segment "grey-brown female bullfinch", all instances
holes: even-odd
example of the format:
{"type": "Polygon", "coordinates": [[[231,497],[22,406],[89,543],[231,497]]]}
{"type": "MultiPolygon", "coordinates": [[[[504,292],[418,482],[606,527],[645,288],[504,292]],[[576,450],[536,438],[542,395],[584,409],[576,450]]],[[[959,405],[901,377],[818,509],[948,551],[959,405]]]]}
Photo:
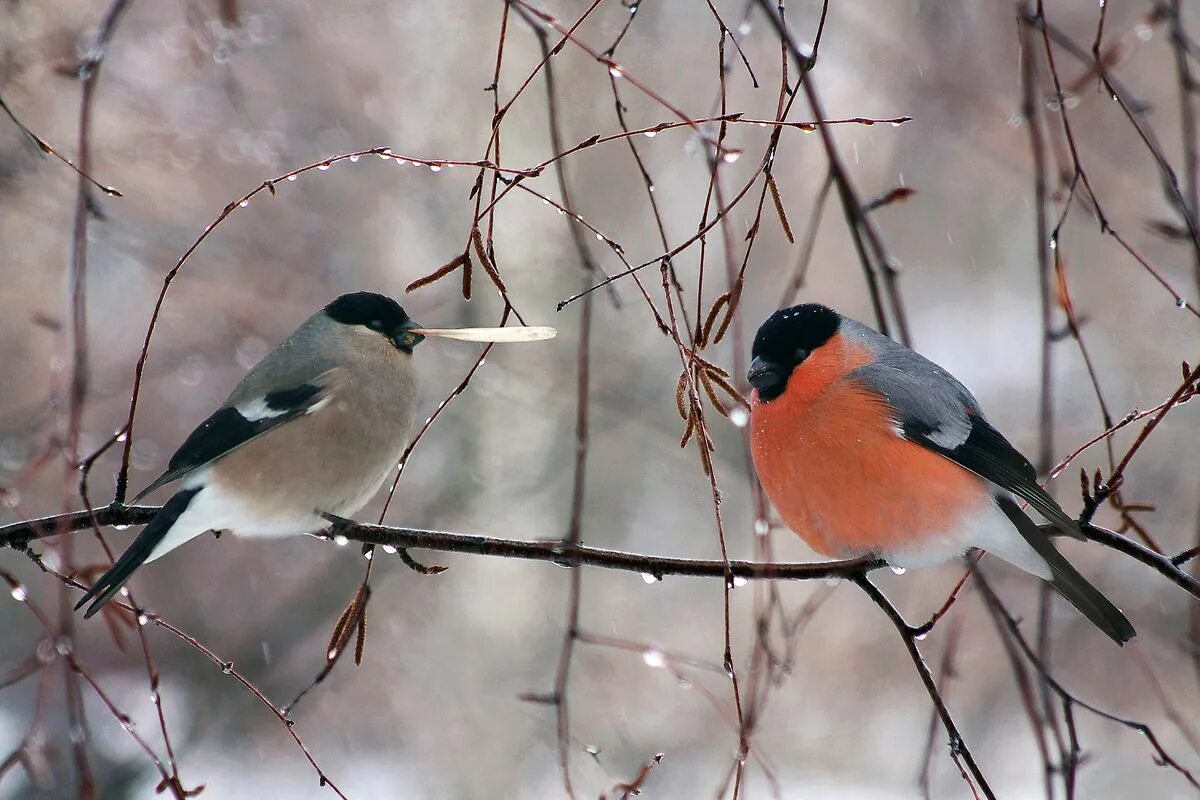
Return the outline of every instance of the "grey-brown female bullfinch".
{"type": "Polygon", "coordinates": [[[194,430],[170,460],[168,470],[137,496],[133,502],[171,481],[182,479],[180,488],[117,561],[82,598],[76,608],[95,598],[85,615],[90,617],[117,593],[139,566],[155,559],[208,530],[230,530],[239,535],[273,537],[313,532],[329,524],[322,515],[349,516],[366,504],[393,470],[410,437],[418,391],[412,351],[428,334],[477,341],[519,341],[552,337],[553,328],[481,329],[421,329],[394,300],[376,293],[360,292],[340,296],[312,316],[245,376],[219,409],[194,430]]]}
{"type": "Polygon", "coordinates": [[[776,312],[758,329],[747,379],[752,387],[752,455],[761,484],[785,523],[819,553],[836,558],[871,556],[903,569],[940,563],[977,547],[1047,581],[1103,632],[1120,644],[1136,635],[1126,617],[1066,561],[1043,532],[1016,503],[1022,499],[1069,537],[1083,538],[1077,525],[1037,483],[1034,467],[987,422],[970,392],[943,368],[881,334],[820,304],[805,304],[776,312]]]}

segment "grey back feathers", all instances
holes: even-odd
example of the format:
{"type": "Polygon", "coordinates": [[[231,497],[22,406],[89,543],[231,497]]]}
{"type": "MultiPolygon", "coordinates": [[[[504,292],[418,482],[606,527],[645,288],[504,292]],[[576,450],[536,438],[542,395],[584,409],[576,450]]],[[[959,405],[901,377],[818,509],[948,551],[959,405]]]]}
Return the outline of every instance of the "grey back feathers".
{"type": "Polygon", "coordinates": [[[885,399],[894,412],[898,433],[911,441],[941,454],[983,478],[996,487],[1024,500],[1068,535],[1084,539],[1076,524],[1038,483],[1035,468],[985,418],[972,394],[946,370],[912,350],[853,320],[842,318],[841,335],[870,349],[875,354],[875,361],[853,372],[850,377],[885,399]]]}
{"type": "Polygon", "coordinates": [[[846,338],[869,348],[875,355],[874,362],[852,373],[852,378],[858,380],[887,399],[890,406],[899,412],[899,422],[907,438],[913,439],[918,436],[942,448],[952,449],[964,443],[970,435],[971,421],[969,414],[982,419],[982,414],[974,397],[957,379],[944,369],[912,350],[854,320],[843,318],[841,332],[846,338]]]}

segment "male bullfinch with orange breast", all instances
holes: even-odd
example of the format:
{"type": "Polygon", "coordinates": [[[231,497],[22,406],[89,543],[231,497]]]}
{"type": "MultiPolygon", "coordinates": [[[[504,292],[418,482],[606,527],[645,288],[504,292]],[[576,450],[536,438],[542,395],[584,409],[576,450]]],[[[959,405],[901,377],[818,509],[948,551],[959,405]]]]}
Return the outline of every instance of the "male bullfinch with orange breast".
{"type": "Polygon", "coordinates": [[[1053,545],[1049,537],[1017,504],[1023,500],[1067,536],[1084,539],[1076,522],[1038,485],[1033,465],[987,422],[970,392],[945,370],[907,347],[821,304],[804,304],[776,312],[761,325],[754,342],[748,380],[753,388],[751,424],[752,457],[763,488],[785,523],[819,553],[835,558],[876,557],[897,568],[916,568],[944,562],[976,547],[1045,580],[1109,637],[1121,645],[1136,635],[1124,614],[1072,567],[1053,545]]]}

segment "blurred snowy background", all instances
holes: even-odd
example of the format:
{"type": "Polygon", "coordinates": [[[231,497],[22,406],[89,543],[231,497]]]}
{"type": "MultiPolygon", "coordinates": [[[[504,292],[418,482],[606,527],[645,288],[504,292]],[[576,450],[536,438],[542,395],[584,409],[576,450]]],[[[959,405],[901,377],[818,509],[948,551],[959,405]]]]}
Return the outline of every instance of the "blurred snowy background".
{"type": "MultiPolygon", "coordinates": [[[[120,22],[96,87],[90,173],[125,196],[100,196],[89,227],[87,305],[92,371],[81,450],[88,453],[123,423],[140,342],[164,274],[223,207],[269,177],[341,152],[381,145],[421,158],[480,159],[488,141],[502,3],[191,1],[132,4],[120,22]]],[[[874,214],[896,260],[916,346],[971,386],[994,423],[1031,457],[1036,454],[1041,334],[1030,147],[1022,118],[1017,13],[1012,3],[874,0],[832,3],[815,72],[828,118],[913,116],[907,125],[832,128],[848,172],[866,199],[906,185],[918,194],[874,214]]],[[[295,711],[296,729],[326,771],[351,798],[562,797],[553,708],[519,699],[552,688],[566,613],[568,572],[545,564],[414,552],[450,571],[422,578],[391,557],[377,562],[365,664],[344,663],[295,711]]],[[[427,326],[496,325],[503,304],[477,270],[475,299],[463,302],[454,276],[405,297],[404,286],[461,253],[471,226],[473,168],[430,170],[370,158],[307,174],[240,209],[197,250],[168,295],[146,373],[133,456],[132,489],[141,489],[255,360],[334,294],[364,288],[390,293],[427,326]]],[[[393,524],[534,539],[563,537],[568,524],[575,425],[575,352],[581,305],[554,310],[583,280],[566,219],[536,198],[514,190],[497,207],[494,250],[512,297],[529,322],[560,327],[556,344],[498,349],[415,451],[387,519],[393,524]]],[[[794,666],[773,691],[752,741],[779,783],[752,757],[742,797],[916,798],[931,706],[889,622],[852,586],[837,587],[798,640],[794,666]]],[[[621,308],[597,293],[593,336],[592,435],[582,533],[595,546],[688,557],[720,556],[708,484],[673,406],[679,352],[656,330],[632,282],[617,282],[621,308]]],[[[0,482],[14,487],[0,523],[79,507],[58,463],[36,464],[60,429],[65,341],[45,320],[65,322],[75,177],[0,117],[0,482]]],[[[204,642],[282,705],[320,670],[330,630],[362,575],[358,550],[305,539],[266,543],[204,537],[137,574],[132,585],[145,605],[204,642]]],[[[686,683],[638,651],[579,643],[570,686],[572,773],[579,796],[595,798],[661,751],[644,796],[689,799],[716,794],[738,745],[729,682],[721,672],[680,664],[686,683]]],[[[1196,709],[1197,685],[1187,644],[1188,596],[1144,567],[1097,546],[1066,545],[1077,565],[1127,610],[1141,637],[1119,651],[1062,603],[1053,612],[1054,670],[1082,698],[1151,724],[1169,752],[1194,767],[1200,758],[1168,711],[1196,709]]],[[[174,638],[148,627],[183,781],[213,798],[329,797],[280,722],[229,677],[174,638]]],[[[1180,360],[1196,359],[1197,323],[1078,206],[1061,236],[1076,306],[1114,416],[1161,402],[1178,386],[1180,360]]],[[[1080,155],[1111,222],[1188,298],[1198,297],[1189,248],[1145,226],[1174,216],[1157,167],[1120,110],[1083,65],[1057,53],[1080,155]]],[[[80,83],[62,72],[85,54],[107,4],[3,0],[0,4],[0,95],[24,123],[68,156],[77,152],[80,83]]],[[[1036,743],[993,626],[971,590],[951,613],[964,619],[955,677],[945,692],[964,734],[1000,797],[1044,797],[1036,743]]],[[[675,578],[648,586],[635,573],[584,572],[581,627],[720,667],[723,640],[720,582],[675,578]]],[[[710,115],[718,96],[717,25],[704,2],[644,0],[615,57],[628,71],[693,118],[710,115]]],[[[1171,553],[1195,544],[1199,463],[1195,407],[1173,413],[1129,468],[1127,494],[1158,509],[1140,517],[1171,553]]],[[[622,140],[567,158],[575,208],[638,263],[662,252],[637,166],[622,140]]],[[[1172,164],[1181,164],[1180,105],[1168,24],[1135,1],[1108,10],[1104,42],[1122,45],[1113,69],[1143,107],[1172,164]]],[[[1183,797],[1191,791],[1180,774],[1156,767],[1143,737],[1083,714],[1079,797],[1183,797]]],[[[683,127],[638,140],[672,247],[696,232],[710,179],[704,146],[683,127]]],[[[765,16],[739,0],[713,0],[756,70],[758,90],[730,47],[728,110],[774,117],[781,48],[765,16]]],[[[162,745],[137,643],[121,653],[99,620],[81,624],[75,652],[158,751],[162,745]]],[[[569,44],[554,59],[564,143],[619,131],[606,66],[569,44]]],[[[871,323],[870,299],[835,194],[824,214],[802,300],[820,300],[871,323]]],[[[85,686],[92,763],[102,798],[150,797],[159,775],[85,686]]],[[[1078,350],[1069,339],[1055,346],[1055,461],[1105,429],[1078,350]]],[[[797,258],[768,202],[737,323],[746,337],[778,303],[797,258]]],[[[796,235],[806,230],[828,168],[818,134],[786,129],[773,170],[796,235]]],[[[739,428],[709,414],[732,557],[753,555],[754,512],[739,428]]],[[[61,689],[45,694],[53,782],[37,787],[19,767],[0,776],[0,799],[76,797],[61,689]]],[[[502,160],[528,167],[552,155],[541,74],[504,119],[502,160]]],[[[476,346],[430,341],[418,351],[427,416],[478,356],[476,346]]],[[[928,617],[962,572],[954,566],[879,581],[913,621],[928,617]]],[[[499,86],[503,103],[542,59],[534,35],[511,12],[499,86]]],[[[18,603],[0,603],[0,675],[30,654],[43,630],[18,603]]],[[[36,678],[0,691],[0,757],[18,745],[34,713],[36,678]]],[[[771,131],[734,124],[728,140],[747,155],[721,169],[728,196],[752,174],[771,131]]],[[[998,588],[1032,634],[1039,590],[1029,578],[991,564],[998,588]]],[[[575,34],[603,51],[631,17],[629,5],[605,0],[575,34]]],[[[1095,0],[1051,3],[1052,22],[1088,48],[1098,20],[1095,0]]],[[[753,638],[752,587],[733,591],[733,652],[744,675],[753,638]]],[[[0,552],[0,566],[19,575],[41,605],[54,609],[58,587],[18,553],[0,552]]],[[[665,108],[626,85],[620,88],[631,128],[672,120],[665,108]]],[[[937,731],[933,796],[969,796],[937,731]]],[[[800,0],[786,9],[795,36],[811,43],[821,4],[800,0]]],[[[1039,82],[1052,158],[1065,150],[1051,85],[1039,82]]],[[[723,238],[711,236],[705,307],[724,287],[723,238]]],[[[758,189],[729,216],[739,264],[758,189]]],[[[108,501],[118,460],[110,454],[95,469],[93,497],[108,501]]],[[[1069,511],[1080,507],[1076,466],[1052,486],[1069,511]]],[[[694,314],[696,247],[675,259],[694,314]]],[[[814,557],[792,534],[773,534],[779,560],[814,557]]],[[[568,25],[588,8],[577,0],[537,3],[568,25]]],[[[824,585],[781,584],[789,614],[824,585]]],[[[946,642],[945,622],[922,645],[935,665],[946,642]]],[[[595,258],[610,273],[623,265],[589,235],[595,258]]],[[[80,562],[100,559],[93,537],[79,536],[80,562]]],[[[708,355],[732,369],[731,338],[708,355]]],[[[529,185],[558,199],[550,170],[529,185]]],[[[1090,469],[1106,463],[1097,447],[1079,461],[1090,469]]],[[[646,279],[662,308],[657,268],[646,279]]],[[[791,119],[811,118],[800,100],[791,119]]]]}

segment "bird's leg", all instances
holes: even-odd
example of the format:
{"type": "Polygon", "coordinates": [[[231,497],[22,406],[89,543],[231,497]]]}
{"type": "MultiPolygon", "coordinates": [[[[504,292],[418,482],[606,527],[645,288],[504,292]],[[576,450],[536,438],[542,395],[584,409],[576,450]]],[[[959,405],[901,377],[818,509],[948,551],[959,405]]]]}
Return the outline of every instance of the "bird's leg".
{"type": "Polygon", "coordinates": [[[329,530],[330,533],[335,533],[357,524],[354,520],[317,509],[315,513],[326,521],[330,523],[329,530]]]}
{"type": "MultiPolygon", "coordinates": [[[[442,565],[425,565],[412,558],[406,548],[397,546],[395,548],[403,563],[417,573],[424,575],[435,575],[446,571],[447,567],[442,565]]],[[[334,536],[338,532],[358,524],[354,521],[331,513],[317,510],[318,515],[331,523],[329,530],[334,536]]]]}

